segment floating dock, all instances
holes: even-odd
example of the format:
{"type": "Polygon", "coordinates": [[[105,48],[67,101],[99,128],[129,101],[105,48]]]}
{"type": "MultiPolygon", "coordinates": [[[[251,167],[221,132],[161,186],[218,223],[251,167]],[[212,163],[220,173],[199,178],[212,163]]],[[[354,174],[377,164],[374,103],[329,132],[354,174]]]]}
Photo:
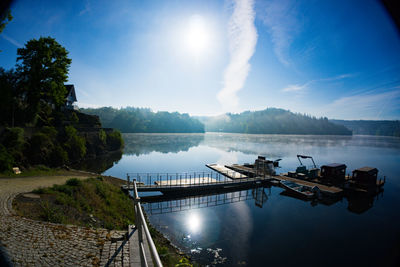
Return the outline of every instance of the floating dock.
{"type": "Polygon", "coordinates": [[[227,177],[231,179],[239,179],[248,178],[248,176],[234,170],[230,169],[225,166],[218,164],[206,164],[206,168],[207,167],[227,177]]]}
{"type": "MultiPolygon", "coordinates": [[[[315,186],[319,188],[322,193],[329,195],[339,195],[343,193],[343,189],[333,186],[329,186],[322,184],[289,177],[280,175],[275,175],[271,176],[268,176],[278,181],[289,181],[302,185],[313,187],[315,186]]],[[[226,165],[226,168],[236,171],[238,171],[253,175],[257,175],[255,170],[251,168],[243,166],[243,165],[234,164],[232,165],[226,165]]]]}
{"type": "MultiPolygon", "coordinates": [[[[205,177],[204,180],[196,178],[197,184],[193,177],[191,184],[180,183],[180,179],[154,182],[154,184],[145,184],[141,183],[137,184],[137,191],[142,192],[158,191],[164,193],[172,193],[179,194],[186,193],[192,191],[199,193],[206,191],[220,190],[224,190],[236,188],[236,189],[245,188],[249,186],[261,186],[265,183],[270,181],[270,178],[262,177],[246,178],[233,180],[219,181],[213,181],[207,182],[207,177],[205,177]]],[[[134,189],[133,183],[129,183],[126,185],[122,185],[122,189],[125,190],[130,191],[134,189]]]]}

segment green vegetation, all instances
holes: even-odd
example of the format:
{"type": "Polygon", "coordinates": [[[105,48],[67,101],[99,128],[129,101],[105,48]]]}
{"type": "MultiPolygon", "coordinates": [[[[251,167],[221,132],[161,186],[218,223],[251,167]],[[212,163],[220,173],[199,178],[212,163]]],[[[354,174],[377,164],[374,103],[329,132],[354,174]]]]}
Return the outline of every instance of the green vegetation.
{"type": "Polygon", "coordinates": [[[368,120],[331,120],[329,121],[338,125],[342,125],[346,127],[352,131],[356,135],[366,135],[387,136],[393,136],[400,137],[400,121],[396,120],[394,121],[384,120],[380,121],[368,120]]]}
{"type": "Polygon", "coordinates": [[[57,167],[78,162],[104,154],[109,151],[120,150],[123,146],[123,141],[119,131],[103,130],[97,116],[92,116],[65,108],[67,91],[64,84],[68,78],[68,70],[72,60],[68,56],[68,51],[51,37],[42,37],[27,42],[24,47],[17,50],[17,61],[16,68],[7,71],[1,68],[0,69],[0,172],[10,172],[13,165],[23,168],[28,168],[38,164],[53,167],[57,167]]]}
{"type": "MultiPolygon", "coordinates": [[[[40,198],[23,196],[24,194],[19,195],[14,199],[13,206],[18,215],[30,218],[36,220],[40,220],[55,223],[70,224],[89,227],[99,227],[111,230],[126,230],[128,225],[134,223],[135,215],[132,201],[120,188],[122,180],[110,177],[100,177],[85,179],[71,178],[62,185],[55,185],[49,188],[40,188],[31,192],[40,196],[40,198]]],[[[159,232],[149,224],[149,229],[164,266],[193,266],[191,262],[184,256],[159,232]]]]}
{"type": "Polygon", "coordinates": [[[49,188],[41,188],[33,191],[33,193],[41,195],[39,199],[31,199],[28,205],[23,196],[19,196],[14,203],[15,208],[19,214],[33,219],[37,219],[56,223],[82,225],[80,226],[101,227],[108,229],[114,229],[125,230],[129,224],[133,224],[134,220],[134,210],[132,202],[126,194],[117,186],[101,177],[82,180],[75,178],[71,178],[63,185],[55,185],[49,188]]]}
{"type": "Polygon", "coordinates": [[[120,109],[115,109],[111,107],[105,107],[101,108],[95,109],[90,108],[86,109],[81,109],[81,111],[87,114],[99,116],[102,123],[105,127],[115,128],[124,133],[204,133],[204,125],[199,121],[191,117],[187,114],[181,114],[177,112],[172,113],[166,112],[153,112],[149,109],[141,108],[128,107],[120,109]]]}
{"type": "Polygon", "coordinates": [[[304,134],[327,135],[351,135],[352,133],[346,127],[329,122],[327,118],[318,118],[296,113],[293,113],[287,110],[273,108],[269,108],[261,111],[248,111],[238,114],[233,114],[229,113],[221,116],[213,117],[203,117],[199,119],[205,124],[206,131],[213,132],[249,133],[250,134],[304,134]]]}

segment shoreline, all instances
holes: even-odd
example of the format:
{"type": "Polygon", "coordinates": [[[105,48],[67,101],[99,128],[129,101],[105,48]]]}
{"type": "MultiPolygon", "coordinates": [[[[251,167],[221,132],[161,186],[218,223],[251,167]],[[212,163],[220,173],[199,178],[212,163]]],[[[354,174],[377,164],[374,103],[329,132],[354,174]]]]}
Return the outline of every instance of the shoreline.
{"type": "MultiPolygon", "coordinates": [[[[84,176],[89,177],[93,177],[100,176],[105,178],[115,185],[119,187],[127,182],[122,178],[106,175],[104,175],[88,171],[81,170],[70,168],[67,169],[63,168],[60,169],[49,169],[46,174],[45,172],[39,173],[32,175],[21,175],[21,176],[14,174],[8,175],[4,174],[0,174],[0,180],[9,179],[14,179],[19,180],[37,178],[44,177],[53,178],[57,179],[58,177],[62,178],[69,177],[73,178],[75,176],[81,177],[84,176]]],[[[185,258],[189,260],[191,264],[199,265],[192,261],[190,256],[183,252],[164,235],[151,224],[148,219],[148,215],[144,212],[145,218],[150,229],[155,243],[158,248],[163,249],[168,251],[167,255],[168,259],[177,261],[174,263],[178,265],[180,259],[185,258]]],[[[39,220],[35,220],[38,222],[43,222],[39,220]]],[[[95,230],[96,228],[92,228],[95,230]]]]}

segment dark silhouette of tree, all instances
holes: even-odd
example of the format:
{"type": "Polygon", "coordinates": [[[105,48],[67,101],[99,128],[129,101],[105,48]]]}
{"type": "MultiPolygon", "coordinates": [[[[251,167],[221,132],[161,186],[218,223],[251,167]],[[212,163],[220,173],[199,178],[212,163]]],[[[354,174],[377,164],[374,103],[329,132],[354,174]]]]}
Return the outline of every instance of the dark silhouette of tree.
{"type": "Polygon", "coordinates": [[[206,131],[213,132],[227,132],[238,133],[261,134],[304,134],[327,135],[351,135],[351,131],[342,125],[336,125],[328,121],[328,118],[319,118],[297,113],[293,113],[287,110],[272,108],[266,108],[268,109],[252,112],[248,111],[238,114],[231,114],[229,113],[222,116],[212,117],[204,117],[200,120],[205,124],[206,131]]]}
{"type": "Polygon", "coordinates": [[[21,62],[17,66],[17,71],[19,75],[19,87],[24,93],[24,97],[27,103],[28,110],[29,114],[34,115],[39,111],[41,104],[48,105],[54,105],[57,109],[64,104],[67,91],[64,85],[68,78],[68,72],[71,60],[68,56],[68,51],[53,38],[49,37],[42,37],[37,40],[33,39],[27,42],[24,48],[17,49],[17,62],[21,62]]]}
{"type": "Polygon", "coordinates": [[[81,109],[82,112],[92,115],[98,115],[103,125],[107,127],[119,129],[121,132],[130,133],[187,133],[204,132],[204,125],[198,120],[189,116],[188,114],[181,114],[177,112],[172,113],[168,112],[158,112],[156,113],[147,108],[140,108],[128,107],[120,109],[116,109],[109,107],[102,107],[104,108],[92,109],[81,109]]]}

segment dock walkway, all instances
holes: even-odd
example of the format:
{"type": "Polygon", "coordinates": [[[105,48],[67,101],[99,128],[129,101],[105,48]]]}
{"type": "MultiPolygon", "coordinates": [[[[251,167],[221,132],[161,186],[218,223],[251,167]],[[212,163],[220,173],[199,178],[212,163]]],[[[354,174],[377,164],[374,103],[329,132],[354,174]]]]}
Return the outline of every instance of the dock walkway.
{"type": "Polygon", "coordinates": [[[247,178],[248,176],[234,170],[230,169],[225,166],[218,164],[206,164],[206,168],[207,167],[229,178],[234,179],[238,179],[247,178]]]}

